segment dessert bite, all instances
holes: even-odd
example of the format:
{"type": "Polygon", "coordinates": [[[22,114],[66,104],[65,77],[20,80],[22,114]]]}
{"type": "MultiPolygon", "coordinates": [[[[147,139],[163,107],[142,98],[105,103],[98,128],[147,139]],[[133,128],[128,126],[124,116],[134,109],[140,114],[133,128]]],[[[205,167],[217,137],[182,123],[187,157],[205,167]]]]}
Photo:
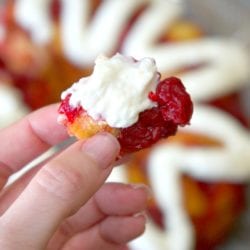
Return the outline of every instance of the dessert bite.
{"type": "Polygon", "coordinates": [[[172,77],[161,80],[154,60],[150,58],[144,58],[138,61],[131,57],[127,57],[117,54],[110,58],[103,56],[99,56],[96,60],[94,69],[92,75],[82,78],[70,88],[62,93],[62,102],[59,108],[59,116],[58,121],[66,126],[70,135],[74,135],[78,138],[86,138],[102,131],[106,131],[111,133],[118,138],[121,145],[121,154],[130,153],[150,146],[159,140],[175,134],[178,126],[183,126],[189,123],[193,110],[192,102],[190,97],[182,83],[178,78],[172,77]]]}

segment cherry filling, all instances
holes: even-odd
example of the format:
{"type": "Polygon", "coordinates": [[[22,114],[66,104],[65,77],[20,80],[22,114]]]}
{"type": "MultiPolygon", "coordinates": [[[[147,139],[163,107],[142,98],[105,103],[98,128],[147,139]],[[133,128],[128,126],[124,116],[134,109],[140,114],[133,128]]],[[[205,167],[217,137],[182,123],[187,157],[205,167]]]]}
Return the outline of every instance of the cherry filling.
{"type": "Polygon", "coordinates": [[[78,116],[80,116],[81,113],[84,112],[83,108],[80,106],[76,107],[76,108],[71,106],[69,102],[71,95],[72,94],[70,94],[66,96],[66,97],[62,102],[58,110],[59,114],[64,114],[66,116],[67,120],[69,123],[73,123],[78,116]]]}
{"type": "MultiPolygon", "coordinates": [[[[158,141],[158,140],[175,134],[179,125],[182,126],[188,124],[191,118],[193,110],[192,102],[190,97],[182,83],[178,78],[171,77],[159,82],[155,92],[156,93],[150,92],[149,97],[152,101],[157,103],[157,107],[152,108],[144,111],[139,114],[139,118],[137,122],[131,126],[126,128],[121,128],[118,137],[121,147],[121,154],[131,153],[150,146],[158,141]]],[[[82,107],[72,108],[69,103],[70,95],[68,95],[62,102],[59,108],[59,113],[65,115],[69,123],[73,123],[75,119],[85,111],[82,107]]]]}
{"type": "Polygon", "coordinates": [[[171,77],[161,81],[158,85],[155,93],[151,92],[149,93],[149,97],[153,102],[157,102],[157,107],[145,111],[139,114],[139,118],[137,122],[128,128],[121,129],[118,139],[121,145],[121,149],[122,153],[130,153],[150,146],[158,141],[158,140],[175,134],[177,130],[178,125],[183,126],[189,123],[193,110],[192,102],[190,97],[182,83],[178,78],[171,77]]]}
{"type": "Polygon", "coordinates": [[[156,89],[156,93],[150,93],[149,96],[150,99],[157,102],[160,109],[163,117],[165,121],[171,120],[176,124],[183,126],[189,123],[191,117],[193,112],[193,107],[191,99],[180,79],[174,77],[170,77],[161,81],[158,85],[156,89]]]}

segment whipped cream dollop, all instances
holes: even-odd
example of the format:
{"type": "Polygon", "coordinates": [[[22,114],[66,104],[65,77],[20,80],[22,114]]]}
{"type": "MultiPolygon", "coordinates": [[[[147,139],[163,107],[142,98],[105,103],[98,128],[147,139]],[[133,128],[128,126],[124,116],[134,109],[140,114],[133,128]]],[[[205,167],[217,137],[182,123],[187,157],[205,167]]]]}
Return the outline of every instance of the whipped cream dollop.
{"type": "Polygon", "coordinates": [[[94,120],[104,120],[112,127],[123,128],[128,127],[138,121],[139,113],[147,109],[153,108],[156,104],[149,99],[148,95],[150,91],[155,91],[159,78],[159,74],[154,60],[150,58],[144,58],[139,61],[137,61],[131,57],[126,57],[120,54],[117,54],[112,57],[108,58],[102,55],[97,57],[92,75],[80,79],[79,82],[73,84],[72,87],[62,93],[62,99],[65,99],[70,93],[70,105],[73,107],[81,106],[94,120]]]}

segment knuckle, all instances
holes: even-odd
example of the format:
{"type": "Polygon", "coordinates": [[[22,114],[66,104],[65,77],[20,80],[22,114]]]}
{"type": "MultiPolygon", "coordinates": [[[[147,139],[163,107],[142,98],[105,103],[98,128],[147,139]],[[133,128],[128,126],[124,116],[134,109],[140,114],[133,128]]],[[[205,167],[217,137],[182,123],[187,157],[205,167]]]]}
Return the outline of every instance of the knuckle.
{"type": "Polygon", "coordinates": [[[37,178],[37,182],[40,187],[41,188],[47,192],[48,192],[57,197],[64,200],[72,199],[72,196],[76,194],[81,189],[82,185],[83,182],[84,184],[84,177],[82,173],[78,170],[73,168],[74,167],[70,168],[69,166],[65,166],[61,163],[54,162],[53,164],[51,163],[45,166],[44,167],[40,172],[37,178]]]}

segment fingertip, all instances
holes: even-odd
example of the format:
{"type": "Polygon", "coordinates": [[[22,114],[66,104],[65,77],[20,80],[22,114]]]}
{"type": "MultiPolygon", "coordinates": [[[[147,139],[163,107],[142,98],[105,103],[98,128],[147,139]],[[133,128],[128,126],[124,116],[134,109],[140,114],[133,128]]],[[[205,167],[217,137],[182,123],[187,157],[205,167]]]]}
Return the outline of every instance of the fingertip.
{"type": "Polygon", "coordinates": [[[144,233],[146,225],[146,217],[142,214],[138,214],[134,216],[114,217],[109,217],[100,224],[100,233],[103,238],[107,241],[109,241],[118,244],[124,244],[136,238],[144,233]]]}
{"type": "Polygon", "coordinates": [[[129,184],[119,183],[107,183],[95,194],[94,198],[99,210],[104,214],[109,215],[121,215],[121,216],[134,214],[145,210],[148,204],[148,190],[147,186],[140,185],[140,187],[129,184]]]}
{"type": "Polygon", "coordinates": [[[142,211],[133,215],[133,219],[134,217],[138,224],[144,226],[144,230],[145,230],[145,226],[147,222],[147,218],[148,218],[146,211],[144,211],[146,210],[142,211]]]}
{"type": "Polygon", "coordinates": [[[115,160],[120,151],[120,145],[116,138],[110,134],[108,133],[98,133],[98,134],[94,136],[86,141],[83,142],[81,150],[88,155],[96,162],[99,167],[104,169],[109,167],[115,160]]]}
{"type": "Polygon", "coordinates": [[[46,106],[39,109],[34,112],[30,113],[26,118],[30,125],[33,131],[48,144],[53,145],[58,144],[56,143],[61,142],[69,137],[67,131],[64,126],[58,124],[57,120],[58,112],[57,113],[58,108],[58,104],[53,104],[46,106]],[[52,136],[51,132],[53,131],[53,136],[52,136]]]}
{"type": "Polygon", "coordinates": [[[133,215],[133,216],[130,223],[131,223],[131,227],[132,225],[135,229],[133,230],[135,230],[133,238],[129,240],[131,240],[134,239],[138,237],[144,233],[146,228],[147,218],[146,213],[144,212],[140,212],[142,213],[139,213],[135,215],[133,215]]]}
{"type": "Polygon", "coordinates": [[[143,183],[131,183],[133,184],[129,184],[133,189],[141,193],[142,193],[142,195],[146,196],[147,200],[150,200],[152,197],[153,196],[152,191],[150,188],[150,187],[143,183]]]}

